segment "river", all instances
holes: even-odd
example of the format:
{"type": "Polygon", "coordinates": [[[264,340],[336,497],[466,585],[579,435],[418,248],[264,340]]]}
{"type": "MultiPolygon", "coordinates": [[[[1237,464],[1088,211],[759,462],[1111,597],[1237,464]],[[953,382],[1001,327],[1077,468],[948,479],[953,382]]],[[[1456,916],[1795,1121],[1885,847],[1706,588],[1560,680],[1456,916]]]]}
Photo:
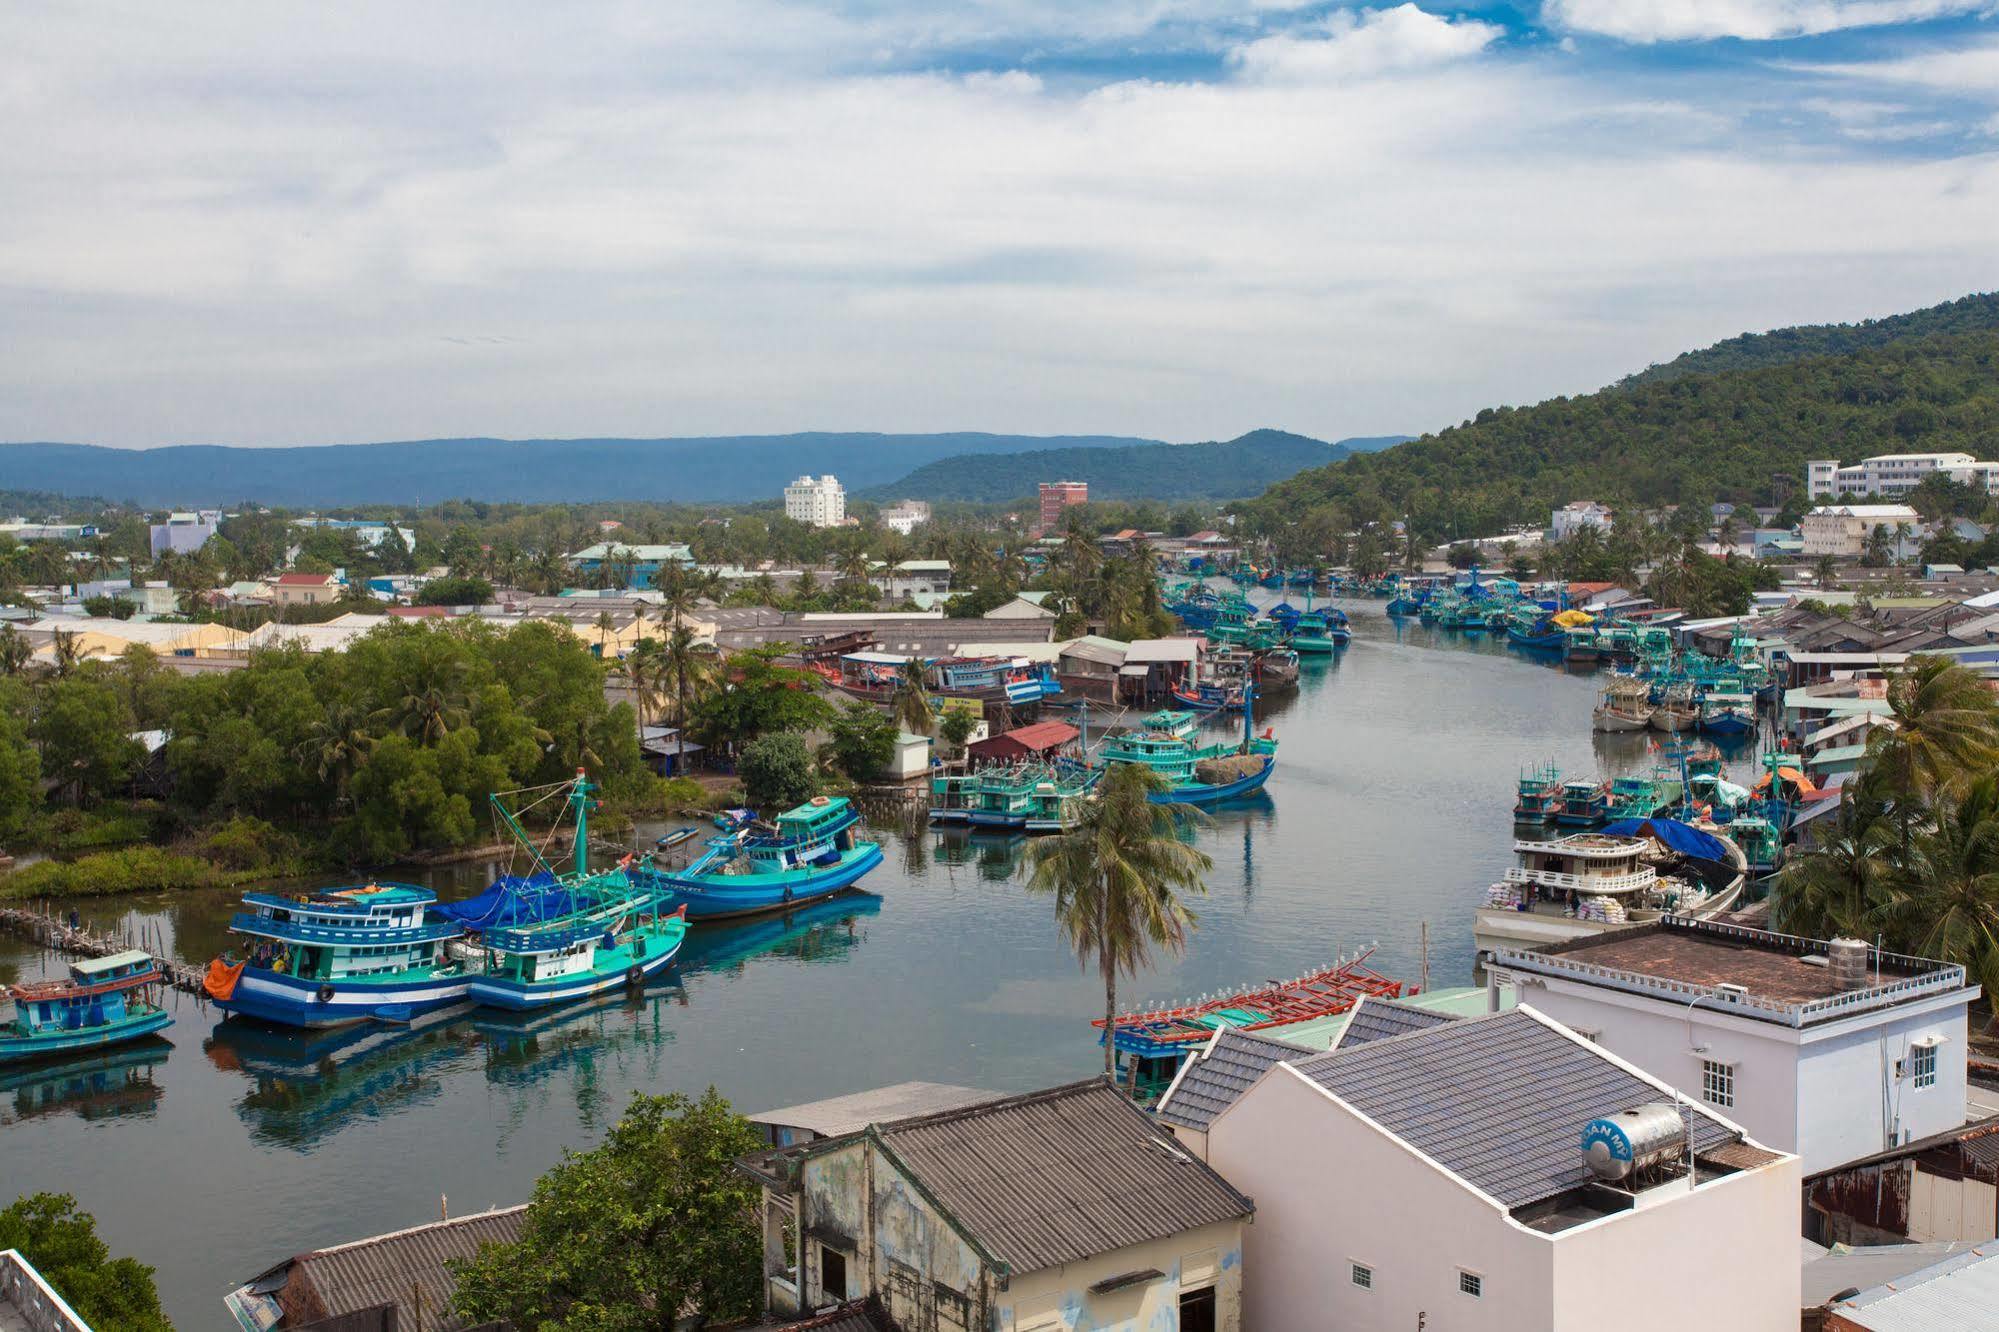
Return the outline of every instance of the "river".
{"type": "MultiPolygon", "coordinates": [[[[166,1038],[87,1065],[0,1074],[0,1201],[35,1189],[74,1193],[114,1249],[153,1264],[168,1313],[183,1330],[227,1325],[220,1299],[234,1285],[289,1255],[434,1219],[521,1201],[564,1150],[591,1147],[634,1093],[716,1087],[747,1112],[914,1078],[1019,1090],[1090,1075],[1101,1061],[1087,1019],[1101,1011],[1101,984],[1081,969],[1019,871],[1022,845],[929,831],[885,834],[887,860],[864,883],[869,890],[782,918],[696,930],[674,972],[642,994],[520,1021],[479,1016],[302,1039],[228,1021],[181,995],[166,1038]]],[[[1519,770],[1549,760],[1571,775],[1649,763],[1645,737],[1590,737],[1593,678],[1527,660],[1494,641],[1448,637],[1386,619],[1380,602],[1349,603],[1356,640],[1334,660],[1307,658],[1299,691],[1269,700],[1281,759],[1262,799],[1219,813],[1194,835],[1215,862],[1190,950],[1124,987],[1124,1000],[1171,999],[1304,972],[1371,944],[1376,968],[1415,983],[1426,921],[1433,985],[1470,982],[1472,907],[1510,861],[1510,807],[1519,770]]],[[[235,892],[75,904],[88,920],[163,939],[181,957],[203,961],[222,948],[235,892]]],[[[40,977],[57,964],[0,935],[0,981],[40,977]]],[[[492,867],[471,864],[413,876],[451,897],[478,891],[492,867]]]]}

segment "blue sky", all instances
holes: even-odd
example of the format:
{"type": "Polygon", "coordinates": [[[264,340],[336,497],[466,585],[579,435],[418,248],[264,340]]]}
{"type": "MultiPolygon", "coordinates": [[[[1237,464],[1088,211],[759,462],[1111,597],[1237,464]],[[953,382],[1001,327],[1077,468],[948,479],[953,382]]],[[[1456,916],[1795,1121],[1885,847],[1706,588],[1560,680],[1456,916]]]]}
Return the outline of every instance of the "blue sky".
{"type": "Polygon", "coordinates": [[[276,444],[451,435],[646,435],[836,429],[1110,432],[1199,440],[1271,425],[1329,437],[1438,428],[1488,405],[1591,390],[1647,363],[1746,329],[1883,315],[1999,285],[1999,0],[1568,0],[1459,8],[1224,0],[608,3],[95,4],[27,0],[0,11],[0,336],[0,439],[276,444]]]}

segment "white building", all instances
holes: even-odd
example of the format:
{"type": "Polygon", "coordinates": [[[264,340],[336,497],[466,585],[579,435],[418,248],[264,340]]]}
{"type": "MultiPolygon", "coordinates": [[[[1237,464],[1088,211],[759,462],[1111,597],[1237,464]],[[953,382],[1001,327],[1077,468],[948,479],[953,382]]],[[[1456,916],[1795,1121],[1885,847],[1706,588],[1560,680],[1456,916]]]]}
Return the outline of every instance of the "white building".
{"type": "Polygon", "coordinates": [[[1913,534],[1923,521],[1917,511],[1907,505],[1891,504],[1868,505],[1840,504],[1815,507],[1802,520],[1800,528],[1804,557],[1857,558],[1863,553],[1870,535],[1876,528],[1885,527],[1895,540],[1897,553],[1900,549],[1900,529],[1907,527],[1913,534]]]}
{"type": "Polygon", "coordinates": [[[922,501],[905,499],[880,511],[879,520],[883,527],[906,536],[912,533],[915,527],[928,522],[931,516],[930,504],[922,501]]]}
{"type": "Polygon", "coordinates": [[[785,488],[785,516],[794,521],[816,527],[839,526],[845,519],[845,491],[835,476],[828,474],[815,479],[805,474],[785,488]]]}
{"type": "MultiPolygon", "coordinates": [[[[1205,1134],[1208,1163],[1257,1204],[1256,1220],[1244,1232],[1243,1326],[1262,1329],[1371,1328],[1582,1332],[1795,1327],[1799,1309],[1798,1160],[1758,1145],[1727,1117],[1699,1107],[1675,1108],[1675,1091],[1542,1014],[1526,1008],[1398,1032],[1347,1032],[1333,1049],[1219,1077],[1208,1090],[1221,1104],[1205,1134]],[[1594,1167],[1584,1145],[1603,1136],[1596,1121],[1637,1110],[1650,1135],[1621,1179],[1613,1146],[1594,1167]]],[[[1187,1067],[1158,1116],[1174,1125],[1173,1100],[1189,1095],[1198,1064],[1187,1067]]]]}
{"type": "Polygon", "coordinates": [[[372,550],[377,548],[394,532],[406,550],[414,550],[416,535],[413,528],[397,526],[387,521],[310,518],[294,519],[291,526],[305,528],[320,528],[350,532],[361,545],[372,550]]]}
{"type": "Polygon", "coordinates": [[[1572,502],[1553,511],[1550,533],[1552,541],[1563,541],[1585,527],[1593,527],[1601,532],[1608,531],[1612,524],[1612,512],[1606,505],[1593,501],[1585,500],[1572,502]]]}
{"type": "Polygon", "coordinates": [[[150,550],[155,559],[169,551],[179,554],[191,554],[200,550],[210,538],[217,534],[222,517],[220,511],[176,511],[169,514],[166,523],[150,524],[150,550]]]}
{"type": "Polygon", "coordinates": [[[889,600],[922,599],[947,596],[951,589],[952,567],[948,560],[905,560],[891,567],[878,560],[871,565],[870,579],[889,600]]]}
{"type": "Polygon", "coordinates": [[[1836,460],[1812,460],[1807,463],[1807,498],[1814,500],[1835,498],[1848,494],[1869,497],[1900,497],[1939,472],[1956,483],[1975,485],[1989,495],[1999,495],[1999,462],[1982,462],[1963,452],[1877,455],[1845,467],[1836,460]]]}
{"type": "Polygon", "coordinates": [[[1534,950],[1499,949],[1487,961],[1490,975],[1517,987],[1520,999],[1597,1041],[1604,1049],[1693,1094],[1773,1148],[1798,1154],[1808,1175],[1955,1127],[1965,1122],[1967,1008],[1980,991],[1960,966],[1878,951],[1857,941],[1823,942],[1728,925],[1673,918],[1534,950]]]}

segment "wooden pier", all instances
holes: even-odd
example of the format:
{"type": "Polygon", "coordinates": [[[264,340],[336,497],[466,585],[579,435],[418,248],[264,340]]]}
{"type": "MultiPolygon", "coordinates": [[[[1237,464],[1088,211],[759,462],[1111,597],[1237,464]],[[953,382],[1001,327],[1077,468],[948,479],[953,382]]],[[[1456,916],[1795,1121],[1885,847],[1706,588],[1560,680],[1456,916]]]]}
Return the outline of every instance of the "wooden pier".
{"type": "Polygon", "coordinates": [[[95,932],[70,924],[49,906],[38,909],[0,906],[0,927],[65,956],[102,957],[133,948],[144,949],[158,960],[168,986],[205,999],[203,986],[204,969],[166,956],[160,939],[135,938],[110,931],[95,932]]]}

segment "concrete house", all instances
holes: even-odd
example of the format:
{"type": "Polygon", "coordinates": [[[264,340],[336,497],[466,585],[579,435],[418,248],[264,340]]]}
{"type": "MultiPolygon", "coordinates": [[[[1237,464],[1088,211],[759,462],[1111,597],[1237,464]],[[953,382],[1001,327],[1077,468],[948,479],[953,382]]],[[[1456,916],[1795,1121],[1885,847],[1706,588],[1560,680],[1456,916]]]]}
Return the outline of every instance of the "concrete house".
{"type": "Polygon", "coordinates": [[[1685,1089],[1774,1149],[1798,1154],[1808,1175],[1957,1127],[1965,1120],[1967,1008],[1979,992],[1961,966],[1874,950],[1859,941],[1819,941],[1729,925],[1669,917],[1659,921],[1532,950],[1501,948],[1487,962],[1493,977],[1517,987],[1521,999],[1652,1075],[1685,1089]]]}
{"type": "Polygon", "coordinates": [[[1259,1329],[1423,1328],[1428,1332],[1574,1332],[1796,1327],[1799,1314],[1798,1161],[1749,1140],[1737,1125],[1700,1107],[1549,1018],[1524,1006],[1509,1012],[1441,1022],[1273,1065],[1210,1121],[1208,1160],[1257,1201],[1244,1249],[1244,1326],[1259,1329]]]}
{"type": "Polygon", "coordinates": [[[741,1166],[764,1187],[766,1304],[772,1315],[790,1316],[871,1295],[905,1332],[1021,1332],[1169,1328],[1192,1332],[1240,1329],[1243,1236],[1253,1205],[1207,1165],[1177,1146],[1110,1083],[1092,1080],[887,1123],[746,1158],[741,1166]]]}
{"type": "Polygon", "coordinates": [[[332,574],[286,572],[267,582],[273,602],[280,606],[318,605],[337,601],[344,591],[337,577],[332,574]]]}

